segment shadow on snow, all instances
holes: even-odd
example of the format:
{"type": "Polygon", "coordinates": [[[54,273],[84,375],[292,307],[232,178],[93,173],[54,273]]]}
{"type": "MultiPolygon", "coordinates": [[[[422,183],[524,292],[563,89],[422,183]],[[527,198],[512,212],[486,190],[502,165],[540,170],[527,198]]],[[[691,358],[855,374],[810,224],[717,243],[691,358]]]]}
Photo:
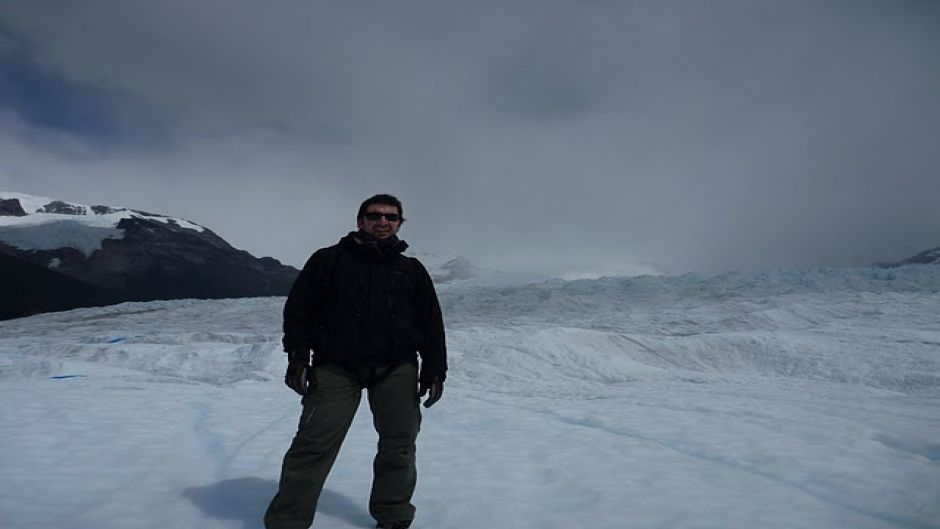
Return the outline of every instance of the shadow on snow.
{"type": "MultiPolygon", "coordinates": [[[[185,490],[182,495],[211,518],[241,521],[243,529],[255,529],[261,527],[264,513],[271,499],[277,491],[277,481],[247,477],[237,479],[227,480],[203,487],[192,487],[185,490]]],[[[374,523],[367,512],[347,497],[324,488],[318,503],[317,516],[326,515],[345,520],[355,526],[372,527],[374,523]]]]}

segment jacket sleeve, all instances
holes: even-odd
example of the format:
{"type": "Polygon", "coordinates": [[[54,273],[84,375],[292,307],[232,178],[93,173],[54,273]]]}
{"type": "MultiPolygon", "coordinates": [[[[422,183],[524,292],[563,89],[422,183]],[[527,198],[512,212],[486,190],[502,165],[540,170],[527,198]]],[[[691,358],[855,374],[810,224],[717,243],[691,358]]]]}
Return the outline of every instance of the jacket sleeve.
{"type": "Polygon", "coordinates": [[[415,305],[422,332],[425,338],[423,343],[419,350],[422,363],[420,378],[421,382],[429,383],[435,378],[446,379],[447,361],[444,322],[439,301],[430,276],[426,269],[419,261],[415,260],[418,268],[418,278],[415,305]]]}
{"type": "Polygon", "coordinates": [[[312,349],[316,352],[316,335],[323,324],[322,317],[329,290],[330,272],[332,257],[330,248],[324,248],[314,253],[308,260],[292,286],[283,310],[283,346],[285,352],[302,351],[312,349]]]}

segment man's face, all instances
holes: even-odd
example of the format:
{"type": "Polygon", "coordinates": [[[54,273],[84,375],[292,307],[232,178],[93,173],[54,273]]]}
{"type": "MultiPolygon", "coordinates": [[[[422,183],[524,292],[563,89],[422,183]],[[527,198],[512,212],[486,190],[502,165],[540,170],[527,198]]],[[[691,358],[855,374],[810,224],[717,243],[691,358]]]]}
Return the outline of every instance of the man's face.
{"type": "Polygon", "coordinates": [[[363,217],[358,220],[358,228],[364,232],[369,234],[379,239],[387,239],[396,235],[401,225],[400,215],[397,207],[393,205],[381,204],[369,204],[363,217]],[[384,215],[392,215],[397,220],[392,221],[388,220],[384,215]]]}

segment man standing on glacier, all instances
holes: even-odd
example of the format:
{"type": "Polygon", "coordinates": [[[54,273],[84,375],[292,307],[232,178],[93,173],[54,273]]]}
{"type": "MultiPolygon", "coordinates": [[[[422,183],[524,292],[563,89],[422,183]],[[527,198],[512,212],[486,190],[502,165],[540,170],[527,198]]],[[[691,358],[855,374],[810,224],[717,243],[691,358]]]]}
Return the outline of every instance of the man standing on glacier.
{"type": "Polygon", "coordinates": [[[401,255],[408,245],[396,236],[404,220],[401,202],[393,195],[379,194],[364,200],[357,213],[358,231],[350,232],[335,245],[318,250],[310,257],[292,288],[284,308],[284,349],[289,356],[285,384],[302,396],[303,410],[295,437],[284,458],[278,491],[263,518],[267,529],[307,529],[313,520],[319,495],[351,423],[365,388],[379,439],[369,505],[370,513],[382,529],[407,529],[416,514],[411,501],[416,482],[415,443],[421,420],[419,400],[428,394],[423,406],[429,407],[441,398],[447,367],[444,328],[440,307],[429,273],[417,259],[401,255]]]}

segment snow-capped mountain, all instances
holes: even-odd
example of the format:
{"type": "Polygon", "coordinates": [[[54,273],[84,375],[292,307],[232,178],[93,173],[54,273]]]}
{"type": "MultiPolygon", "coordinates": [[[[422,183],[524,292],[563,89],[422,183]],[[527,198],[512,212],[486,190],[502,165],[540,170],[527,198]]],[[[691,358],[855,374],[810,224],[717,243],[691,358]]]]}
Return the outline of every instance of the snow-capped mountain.
{"type": "MultiPolygon", "coordinates": [[[[12,192],[0,192],[0,253],[106,291],[108,299],[144,301],[159,299],[240,297],[247,296],[286,295],[298,271],[269,257],[257,258],[233,247],[209,229],[181,218],[155,214],[129,208],[99,205],[91,206],[12,192]]],[[[5,304],[19,306],[24,314],[46,310],[41,306],[30,306],[33,301],[27,292],[25,298],[15,302],[6,299],[5,304]]],[[[16,284],[21,279],[15,274],[5,274],[4,283],[16,284]]],[[[66,305],[81,306],[89,304],[83,295],[66,305]]]]}
{"type": "Polygon", "coordinates": [[[408,255],[418,258],[428,270],[434,282],[443,284],[447,283],[475,278],[494,273],[493,271],[480,269],[474,266],[467,258],[460,256],[447,256],[429,252],[410,252],[409,250],[408,255]]]}
{"type": "MultiPolygon", "coordinates": [[[[97,250],[102,250],[104,241],[108,239],[123,239],[128,225],[136,221],[155,222],[199,233],[207,232],[206,228],[182,219],[149,213],[122,207],[100,206],[88,206],[18,193],[0,192],[0,241],[21,250],[32,251],[41,251],[72,248],[89,257],[97,250]],[[122,221],[128,221],[121,227],[122,221]]],[[[49,268],[59,268],[57,263],[48,263],[49,268]]],[[[214,233],[210,236],[219,239],[214,233]]]]}

